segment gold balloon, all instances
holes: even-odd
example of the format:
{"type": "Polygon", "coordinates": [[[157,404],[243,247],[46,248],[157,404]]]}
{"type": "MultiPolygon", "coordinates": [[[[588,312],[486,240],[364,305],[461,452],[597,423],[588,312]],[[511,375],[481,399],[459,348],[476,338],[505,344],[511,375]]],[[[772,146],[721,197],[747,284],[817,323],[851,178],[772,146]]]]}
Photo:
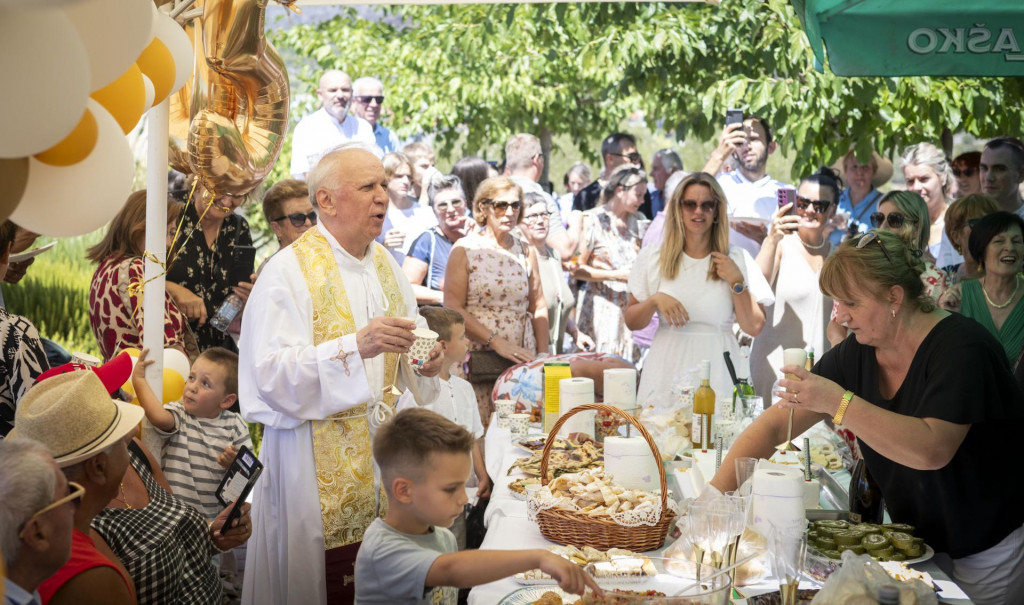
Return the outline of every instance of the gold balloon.
{"type": "Polygon", "coordinates": [[[132,64],[122,75],[108,85],[93,92],[90,96],[104,107],[116,120],[124,133],[128,135],[148,108],[145,104],[145,86],[143,80],[143,73],[137,64],[132,64]]]}
{"type": "Polygon", "coordinates": [[[4,183],[0,190],[0,221],[6,220],[13,212],[20,202],[28,181],[29,161],[27,157],[12,159],[0,159],[0,183],[4,183]]]}
{"type": "Polygon", "coordinates": [[[54,166],[69,166],[79,163],[89,156],[96,145],[99,133],[98,125],[92,113],[87,108],[77,126],[59,143],[53,147],[34,156],[39,161],[54,166]]]}
{"type": "Polygon", "coordinates": [[[196,61],[190,112],[192,117],[187,140],[190,165],[208,191],[216,195],[243,195],[253,190],[271,170],[279,154],[288,125],[289,93],[287,72],[283,61],[272,45],[266,41],[264,31],[265,10],[268,0],[206,0],[201,24],[195,33],[196,61]]]}

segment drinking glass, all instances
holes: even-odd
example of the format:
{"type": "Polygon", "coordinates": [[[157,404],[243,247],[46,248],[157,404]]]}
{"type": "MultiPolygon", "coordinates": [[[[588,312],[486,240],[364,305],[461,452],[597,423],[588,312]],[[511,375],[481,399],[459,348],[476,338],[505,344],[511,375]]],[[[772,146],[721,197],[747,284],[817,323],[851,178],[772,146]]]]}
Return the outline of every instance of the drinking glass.
{"type": "Polygon", "coordinates": [[[774,574],[778,580],[782,597],[782,605],[795,605],[798,587],[805,561],[807,544],[805,528],[801,527],[793,528],[778,528],[773,525],[769,538],[769,544],[774,574]]]}
{"type": "Polygon", "coordinates": [[[752,478],[758,462],[758,458],[748,457],[739,457],[734,460],[737,483],[736,492],[741,495],[749,495],[751,491],[750,487],[743,489],[745,484],[752,478]]]}

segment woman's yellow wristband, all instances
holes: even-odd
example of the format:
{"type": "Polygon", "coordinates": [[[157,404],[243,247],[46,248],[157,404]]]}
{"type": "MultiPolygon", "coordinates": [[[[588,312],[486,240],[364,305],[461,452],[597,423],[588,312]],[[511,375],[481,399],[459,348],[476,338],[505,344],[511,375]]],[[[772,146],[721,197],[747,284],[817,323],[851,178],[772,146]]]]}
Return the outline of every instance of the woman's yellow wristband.
{"type": "Polygon", "coordinates": [[[841,426],[844,417],[848,407],[854,395],[852,391],[846,390],[843,395],[839,406],[836,413],[833,417],[833,424],[836,426],[841,426]]]}

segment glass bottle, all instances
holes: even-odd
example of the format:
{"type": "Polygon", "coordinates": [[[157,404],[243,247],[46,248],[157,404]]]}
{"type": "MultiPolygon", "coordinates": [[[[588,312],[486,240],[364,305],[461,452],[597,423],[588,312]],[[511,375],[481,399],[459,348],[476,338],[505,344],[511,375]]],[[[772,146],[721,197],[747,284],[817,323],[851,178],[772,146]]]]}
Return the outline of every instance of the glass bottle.
{"type": "Polygon", "coordinates": [[[710,384],[710,361],[704,360],[700,362],[701,374],[701,384],[694,394],[693,420],[694,424],[693,436],[697,439],[695,445],[699,443],[699,448],[703,450],[713,449],[713,434],[712,421],[715,410],[716,395],[710,384]]]}

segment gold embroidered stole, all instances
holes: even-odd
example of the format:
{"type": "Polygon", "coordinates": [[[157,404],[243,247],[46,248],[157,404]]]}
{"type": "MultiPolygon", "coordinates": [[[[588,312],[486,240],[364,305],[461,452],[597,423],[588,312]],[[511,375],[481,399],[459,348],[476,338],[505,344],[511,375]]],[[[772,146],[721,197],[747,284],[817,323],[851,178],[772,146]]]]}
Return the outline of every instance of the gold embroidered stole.
{"type": "MultiPolygon", "coordinates": [[[[361,541],[365,530],[377,516],[377,507],[370,435],[367,414],[371,400],[312,424],[313,444],[326,550],[332,549],[361,541]]],[[[313,342],[317,345],[357,331],[341,275],[328,241],[315,227],[307,231],[292,245],[312,299],[313,313],[313,342]]],[[[406,305],[397,281],[388,263],[386,250],[375,241],[370,252],[379,282],[388,301],[388,317],[400,317],[406,315],[406,305]]],[[[399,354],[387,353],[385,357],[385,383],[392,386],[397,380],[399,354]]],[[[383,400],[388,407],[394,408],[396,396],[384,391],[383,400]]],[[[371,392],[377,393],[382,386],[370,384],[371,392]]],[[[335,388],[345,389],[344,383],[335,388]]]]}

